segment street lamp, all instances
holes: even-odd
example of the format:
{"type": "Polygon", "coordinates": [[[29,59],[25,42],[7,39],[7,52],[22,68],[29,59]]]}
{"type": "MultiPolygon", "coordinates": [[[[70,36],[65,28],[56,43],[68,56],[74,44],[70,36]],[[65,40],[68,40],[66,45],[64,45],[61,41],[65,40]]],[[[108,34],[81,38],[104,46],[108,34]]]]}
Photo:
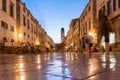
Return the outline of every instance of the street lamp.
{"type": "Polygon", "coordinates": [[[22,35],[22,33],[19,33],[18,36],[19,37],[19,41],[21,41],[22,35]]]}

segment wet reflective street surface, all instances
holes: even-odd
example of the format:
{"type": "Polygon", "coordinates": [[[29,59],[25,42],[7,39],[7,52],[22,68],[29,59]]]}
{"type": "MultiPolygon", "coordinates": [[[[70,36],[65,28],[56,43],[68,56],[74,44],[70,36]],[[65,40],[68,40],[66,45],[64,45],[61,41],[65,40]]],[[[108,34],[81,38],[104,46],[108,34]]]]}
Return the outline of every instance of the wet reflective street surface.
{"type": "Polygon", "coordinates": [[[120,53],[118,53],[112,52],[108,54],[102,53],[90,53],[92,54],[84,53],[73,53],[67,52],[69,53],[55,53],[37,54],[0,54],[0,80],[120,80],[120,53]]]}

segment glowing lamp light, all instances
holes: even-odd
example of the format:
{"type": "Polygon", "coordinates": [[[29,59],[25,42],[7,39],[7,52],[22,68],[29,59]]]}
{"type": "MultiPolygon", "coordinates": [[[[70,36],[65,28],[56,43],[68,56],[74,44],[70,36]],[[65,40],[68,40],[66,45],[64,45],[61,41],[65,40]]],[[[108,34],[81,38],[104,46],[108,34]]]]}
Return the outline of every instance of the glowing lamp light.
{"type": "Polygon", "coordinates": [[[69,47],[66,46],[65,48],[67,49],[69,47]]]}
{"type": "Polygon", "coordinates": [[[70,45],[73,46],[72,42],[70,45]]]}
{"type": "Polygon", "coordinates": [[[37,44],[38,45],[41,43],[38,41],[37,44]]]}
{"type": "Polygon", "coordinates": [[[36,45],[40,45],[40,43],[37,39],[35,42],[36,45]]]}
{"type": "Polygon", "coordinates": [[[22,34],[20,32],[19,34],[19,38],[22,38],[22,34]]]}
{"type": "Polygon", "coordinates": [[[93,32],[89,32],[89,35],[94,37],[94,33],[93,32]]]}

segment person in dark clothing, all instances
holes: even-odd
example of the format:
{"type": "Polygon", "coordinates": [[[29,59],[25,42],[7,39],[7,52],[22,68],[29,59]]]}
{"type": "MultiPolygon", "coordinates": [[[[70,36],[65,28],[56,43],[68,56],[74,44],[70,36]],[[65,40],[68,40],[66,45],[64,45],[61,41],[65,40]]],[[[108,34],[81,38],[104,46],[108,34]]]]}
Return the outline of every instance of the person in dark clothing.
{"type": "Polygon", "coordinates": [[[112,51],[112,46],[110,46],[109,51],[112,51]]]}

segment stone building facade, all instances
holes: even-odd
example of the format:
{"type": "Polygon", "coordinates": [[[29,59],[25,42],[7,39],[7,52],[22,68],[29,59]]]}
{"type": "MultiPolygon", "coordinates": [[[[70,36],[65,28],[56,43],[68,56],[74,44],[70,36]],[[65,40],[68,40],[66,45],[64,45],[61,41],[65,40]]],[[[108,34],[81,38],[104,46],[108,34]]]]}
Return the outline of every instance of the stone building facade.
{"type": "MultiPolygon", "coordinates": [[[[79,41],[84,34],[85,33],[87,33],[93,36],[94,38],[94,42],[95,44],[98,43],[98,36],[96,36],[100,34],[97,34],[97,27],[99,26],[98,23],[99,16],[101,11],[105,13],[104,14],[108,16],[109,20],[114,31],[112,34],[111,32],[109,37],[111,41],[112,38],[112,43],[116,43],[119,44],[120,42],[120,0],[89,0],[89,2],[80,16],[77,20],[76,20],[74,25],[71,25],[70,24],[70,28],[67,34],[66,38],[64,42],[66,42],[67,46],[69,44],[70,46],[70,43],[67,42],[71,42],[75,44],[77,43],[78,45],[79,41]],[[75,40],[72,40],[73,39],[75,40]]],[[[73,22],[69,23],[71,24],[73,22]]],[[[76,44],[75,48],[77,46],[76,44]]]]}
{"type": "Polygon", "coordinates": [[[80,40],[84,34],[84,33],[88,33],[91,34],[94,38],[95,36],[94,41],[95,43],[97,39],[96,37],[95,30],[94,26],[95,28],[95,24],[93,23],[96,23],[96,14],[97,16],[96,9],[96,0],[90,0],[89,2],[82,13],[79,18],[75,19],[72,20],[70,24],[70,28],[67,34],[67,36],[65,40],[69,40],[67,41],[63,41],[66,42],[70,42],[65,44],[69,45],[72,44],[72,45],[75,49],[79,47],[80,45],[80,40]]]}
{"type": "Polygon", "coordinates": [[[102,11],[105,15],[109,16],[108,17],[110,22],[113,29],[113,33],[110,33],[109,37],[110,39],[110,43],[115,44],[113,43],[117,44],[116,46],[116,48],[118,44],[119,47],[120,41],[120,25],[119,27],[120,23],[119,24],[120,20],[120,0],[98,0],[97,5],[97,18],[98,20],[100,16],[99,16],[102,11]]]}
{"type": "Polygon", "coordinates": [[[70,28],[68,32],[67,31],[67,35],[63,41],[63,42],[66,46],[64,47],[67,49],[72,49],[75,45],[76,47],[76,45],[78,41],[78,37],[79,33],[78,28],[79,23],[78,25],[79,21],[78,23],[78,18],[76,19],[72,19],[69,26],[70,26],[70,28]]]}
{"type": "Polygon", "coordinates": [[[0,36],[0,41],[1,43],[5,43],[5,46],[12,46],[10,45],[18,46],[22,43],[28,43],[32,45],[50,46],[52,45],[53,47],[54,43],[53,45],[53,40],[49,37],[45,31],[39,23],[30,12],[26,7],[26,5],[20,0],[1,0],[0,3],[0,10],[1,8],[0,13],[0,31],[1,29],[0,36]]]}
{"type": "Polygon", "coordinates": [[[17,41],[21,43],[22,42],[29,42],[30,44],[34,44],[35,43],[36,45],[39,40],[38,37],[39,39],[39,35],[41,28],[40,29],[41,25],[39,25],[38,21],[34,18],[30,12],[26,7],[25,4],[20,1],[17,1],[17,27],[18,37],[17,41]]]}
{"type": "Polygon", "coordinates": [[[93,24],[96,23],[96,1],[98,0],[90,0],[86,7],[82,13],[79,18],[79,22],[80,26],[79,25],[80,29],[79,27],[80,31],[80,36],[81,38],[84,34],[85,33],[89,33],[87,34],[92,33],[93,38],[95,35],[95,27],[97,27],[93,24]],[[94,34],[94,35],[93,36],[93,34],[94,34]]]}
{"type": "Polygon", "coordinates": [[[16,23],[17,25],[16,20],[17,20],[16,15],[16,0],[0,0],[0,43],[2,43],[2,42],[7,44],[5,45],[10,45],[12,41],[13,42],[16,42],[17,40],[17,31],[16,30],[17,28],[16,23]]]}

